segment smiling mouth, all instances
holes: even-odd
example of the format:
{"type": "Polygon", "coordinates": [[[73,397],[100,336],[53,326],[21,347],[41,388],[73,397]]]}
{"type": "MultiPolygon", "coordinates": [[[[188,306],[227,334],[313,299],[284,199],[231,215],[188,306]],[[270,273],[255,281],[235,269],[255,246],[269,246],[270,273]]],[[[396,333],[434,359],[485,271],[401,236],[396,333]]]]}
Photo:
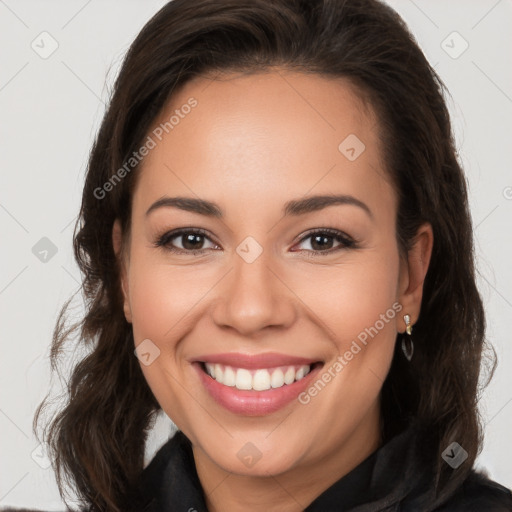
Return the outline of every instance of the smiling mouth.
{"type": "Polygon", "coordinates": [[[302,379],[317,367],[323,364],[320,362],[310,364],[277,366],[272,368],[257,368],[253,369],[241,368],[217,363],[201,362],[200,365],[203,372],[220,384],[240,390],[249,391],[263,391],[281,388],[292,384],[302,379]]]}

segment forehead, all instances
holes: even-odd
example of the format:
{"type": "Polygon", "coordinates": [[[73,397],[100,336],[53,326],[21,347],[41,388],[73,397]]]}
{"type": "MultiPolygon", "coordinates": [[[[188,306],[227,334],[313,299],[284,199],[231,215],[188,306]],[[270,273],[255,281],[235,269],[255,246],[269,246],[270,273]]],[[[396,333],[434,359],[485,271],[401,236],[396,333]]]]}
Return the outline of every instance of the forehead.
{"type": "Polygon", "coordinates": [[[166,193],[193,195],[208,198],[214,194],[217,202],[237,200],[241,208],[283,201],[285,197],[300,196],[309,193],[328,193],[334,190],[365,194],[368,199],[378,199],[384,193],[390,194],[390,185],[384,171],[376,116],[348,81],[315,75],[279,70],[245,75],[239,73],[212,77],[198,77],[186,83],[172,98],[156,119],[149,133],[156,145],[144,159],[136,194],[155,199],[166,193]]]}

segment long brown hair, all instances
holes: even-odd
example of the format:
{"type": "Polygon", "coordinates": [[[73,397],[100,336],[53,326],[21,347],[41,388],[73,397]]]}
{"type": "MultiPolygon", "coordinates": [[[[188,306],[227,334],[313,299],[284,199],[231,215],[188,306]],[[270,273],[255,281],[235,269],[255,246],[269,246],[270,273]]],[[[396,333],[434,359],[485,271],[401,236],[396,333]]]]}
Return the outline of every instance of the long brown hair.
{"type": "MultiPolygon", "coordinates": [[[[475,282],[473,238],[465,178],[457,159],[447,108],[444,99],[445,88],[396,12],[378,0],[175,0],[165,5],[144,27],[128,51],[89,158],[81,208],[74,235],[74,253],[83,275],[82,290],[87,304],[84,319],[67,328],[68,303],[64,305],[54,332],[51,354],[52,367],[58,371],[63,352],[73,332],[78,332],[78,344],[89,351],[74,367],[68,383],[66,405],[46,423],[45,438],[50,445],[61,495],[68,483],[91,510],[129,510],[135,496],[133,489],[143,467],[146,437],[156,412],[160,409],[143,376],[134,349],[131,325],[125,321],[117,260],[111,242],[113,221],[120,218],[123,233],[129,233],[132,197],[137,173],[136,166],[106,194],[97,193],[143,143],[152,123],[175,90],[197,75],[228,71],[252,73],[274,67],[349,79],[378,115],[386,169],[398,192],[397,241],[402,254],[406,254],[421,223],[430,222],[434,232],[434,249],[426,278],[420,317],[414,328],[415,356],[408,364],[398,348],[382,391],[383,436],[386,441],[414,420],[424,429],[424,446],[438,455],[437,482],[440,491],[463,481],[481,448],[482,434],[477,407],[485,325],[483,306],[475,282]],[[468,461],[455,471],[442,462],[440,453],[455,440],[469,453],[468,461]]],[[[37,411],[33,428],[40,422],[47,399],[37,411]]]]}

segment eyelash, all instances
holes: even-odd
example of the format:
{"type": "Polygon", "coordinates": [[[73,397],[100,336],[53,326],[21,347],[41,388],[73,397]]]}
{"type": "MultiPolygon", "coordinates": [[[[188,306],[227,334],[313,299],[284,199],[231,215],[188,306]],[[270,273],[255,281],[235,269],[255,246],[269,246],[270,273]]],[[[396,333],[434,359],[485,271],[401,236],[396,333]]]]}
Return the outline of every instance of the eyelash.
{"type": "MultiPolygon", "coordinates": [[[[316,257],[334,253],[343,249],[358,248],[358,243],[354,239],[342,232],[331,228],[315,229],[307,233],[299,240],[298,245],[317,234],[326,235],[330,238],[333,238],[341,244],[337,247],[322,251],[318,251],[302,249],[292,252],[306,252],[309,257],[316,257]]],[[[183,250],[170,245],[170,241],[177,237],[189,234],[200,235],[206,237],[211,241],[205,230],[198,228],[191,228],[189,229],[181,229],[164,233],[157,238],[153,245],[176,254],[197,255],[201,254],[210,249],[183,250]]]]}

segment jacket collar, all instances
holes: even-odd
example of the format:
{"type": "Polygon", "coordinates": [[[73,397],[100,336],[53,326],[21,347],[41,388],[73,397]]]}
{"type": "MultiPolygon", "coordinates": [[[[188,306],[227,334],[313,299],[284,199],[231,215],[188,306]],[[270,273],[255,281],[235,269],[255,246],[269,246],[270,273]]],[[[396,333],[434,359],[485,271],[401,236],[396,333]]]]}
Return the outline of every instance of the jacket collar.
{"type": "MultiPolygon", "coordinates": [[[[426,464],[420,462],[416,431],[413,427],[409,427],[382,446],[346,475],[336,482],[319,496],[306,508],[304,512],[326,512],[342,510],[346,512],[386,512],[428,510],[421,507],[432,500],[431,491],[432,475],[425,471],[426,464]]],[[[142,485],[144,496],[149,500],[144,508],[144,512],[154,512],[166,510],[208,512],[202,488],[196,470],[190,440],[179,430],[158,452],[142,475],[142,485]]]]}

